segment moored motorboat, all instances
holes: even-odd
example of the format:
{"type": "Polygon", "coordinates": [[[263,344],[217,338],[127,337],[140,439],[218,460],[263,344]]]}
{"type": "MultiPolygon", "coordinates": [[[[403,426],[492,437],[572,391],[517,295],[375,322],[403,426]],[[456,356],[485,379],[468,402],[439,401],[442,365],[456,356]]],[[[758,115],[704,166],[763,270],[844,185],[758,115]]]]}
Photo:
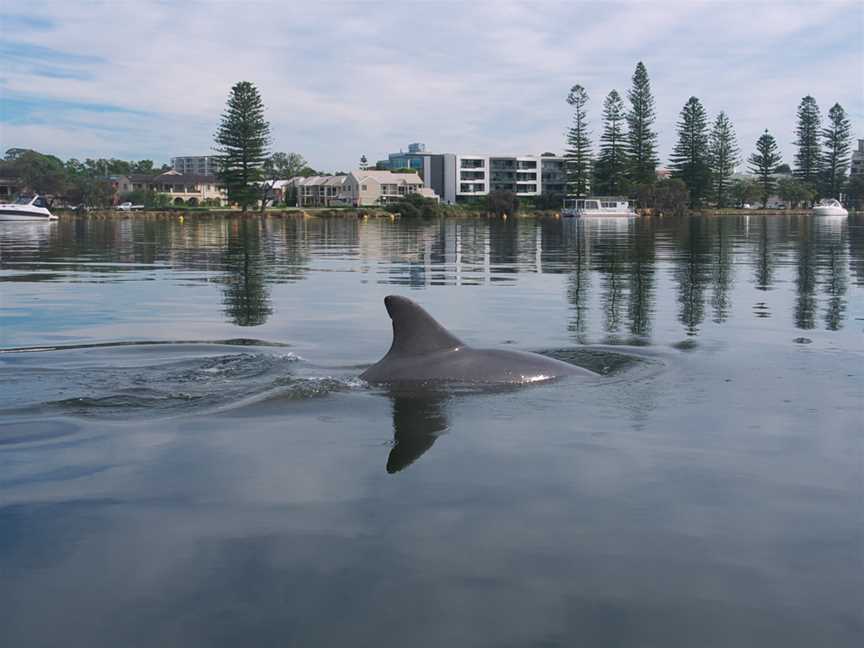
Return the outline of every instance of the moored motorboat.
{"type": "Polygon", "coordinates": [[[637,215],[635,211],[629,204],[629,200],[621,197],[586,197],[588,198],[566,199],[560,214],[565,217],[633,217],[637,215]]]}
{"type": "Polygon", "coordinates": [[[0,221],[46,221],[57,220],[57,216],[51,213],[49,210],[47,202],[43,197],[37,194],[37,195],[19,197],[14,203],[0,204],[0,221]]]}
{"type": "Polygon", "coordinates": [[[817,216],[848,216],[848,212],[837,199],[828,199],[827,200],[823,200],[816,204],[813,209],[813,214],[817,216]]]}

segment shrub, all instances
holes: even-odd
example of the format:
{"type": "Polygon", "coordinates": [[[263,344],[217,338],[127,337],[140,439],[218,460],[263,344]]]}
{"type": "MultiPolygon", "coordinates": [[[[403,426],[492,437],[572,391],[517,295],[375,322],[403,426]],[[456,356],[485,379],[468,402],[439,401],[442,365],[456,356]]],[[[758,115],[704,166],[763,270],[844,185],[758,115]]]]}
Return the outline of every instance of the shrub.
{"type": "Polygon", "coordinates": [[[519,206],[519,199],[513,192],[507,191],[491,191],[486,198],[486,208],[489,213],[499,216],[506,214],[511,215],[515,214],[518,210],[519,206]]]}

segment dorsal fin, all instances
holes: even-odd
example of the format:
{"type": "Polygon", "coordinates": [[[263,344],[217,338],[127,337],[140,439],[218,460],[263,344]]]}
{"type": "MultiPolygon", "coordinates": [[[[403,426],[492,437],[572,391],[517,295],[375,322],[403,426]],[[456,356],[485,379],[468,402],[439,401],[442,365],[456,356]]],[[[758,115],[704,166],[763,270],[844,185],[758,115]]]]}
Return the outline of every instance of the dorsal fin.
{"type": "Polygon", "coordinates": [[[388,354],[394,354],[417,355],[456,348],[465,346],[463,342],[451,334],[421,307],[410,299],[395,295],[385,297],[385,305],[392,321],[393,333],[393,341],[388,354]]]}

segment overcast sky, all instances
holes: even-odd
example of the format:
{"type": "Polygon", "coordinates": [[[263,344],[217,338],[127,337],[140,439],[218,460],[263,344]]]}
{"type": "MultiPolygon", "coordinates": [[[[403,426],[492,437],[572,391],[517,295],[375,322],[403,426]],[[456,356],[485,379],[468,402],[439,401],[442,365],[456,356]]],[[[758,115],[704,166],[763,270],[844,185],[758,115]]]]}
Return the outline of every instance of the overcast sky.
{"type": "Polygon", "coordinates": [[[438,152],[522,154],[561,150],[570,114],[565,98],[571,85],[581,84],[589,91],[591,124],[596,144],[603,98],[613,88],[625,94],[638,59],[646,63],[655,96],[662,163],[668,158],[680,109],[691,94],[700,98],[712,119],[720,109],[730,114],[745,156],[764,127],[776,135],[786,162],[791,162],[796,108],[802,96],[812,93],[825,116],[836,101],[850,114],[855,137],[864,137],[864,2],[851,2],[588,2],[518,1],[470,2],[201,1],[163,2],[116,0],[109,2],[1,0],[0,15],[0,148],[27,147],[62,157],[112,157],[166,161],[172,156],[207,154],[231,85],[242,79],[258,85],[273,129],[273,150],[300,152],[318,170],[354,169],[363,153],[373,162],[417,140],[438,152]]]}

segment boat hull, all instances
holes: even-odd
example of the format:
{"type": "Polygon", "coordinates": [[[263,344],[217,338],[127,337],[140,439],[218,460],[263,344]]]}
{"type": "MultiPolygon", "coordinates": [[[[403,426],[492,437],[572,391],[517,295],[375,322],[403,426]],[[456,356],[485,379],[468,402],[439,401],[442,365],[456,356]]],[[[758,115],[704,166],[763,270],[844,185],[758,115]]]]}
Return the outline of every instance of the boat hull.
{"type": "Polygon", "coordinates": [[[561,213],[563,217],[590,218],[632,218],[637,216],[636,212],[628,211],[590,212],[565,210],[561,213]]]}
{"type": "Polygon", "coordinates": [[[819,206],[813,208],[813,216],[838,216],[843,217],[848,216],[848,211],[841,207],[817,207],[819,206]]]}
{"type": "Polygon", "coordinates": [[[58,220],[58,217],[54,215],[47,216],[45,215],[22,213],[0,212],[0,222],[46,222],[58,220]]]}

